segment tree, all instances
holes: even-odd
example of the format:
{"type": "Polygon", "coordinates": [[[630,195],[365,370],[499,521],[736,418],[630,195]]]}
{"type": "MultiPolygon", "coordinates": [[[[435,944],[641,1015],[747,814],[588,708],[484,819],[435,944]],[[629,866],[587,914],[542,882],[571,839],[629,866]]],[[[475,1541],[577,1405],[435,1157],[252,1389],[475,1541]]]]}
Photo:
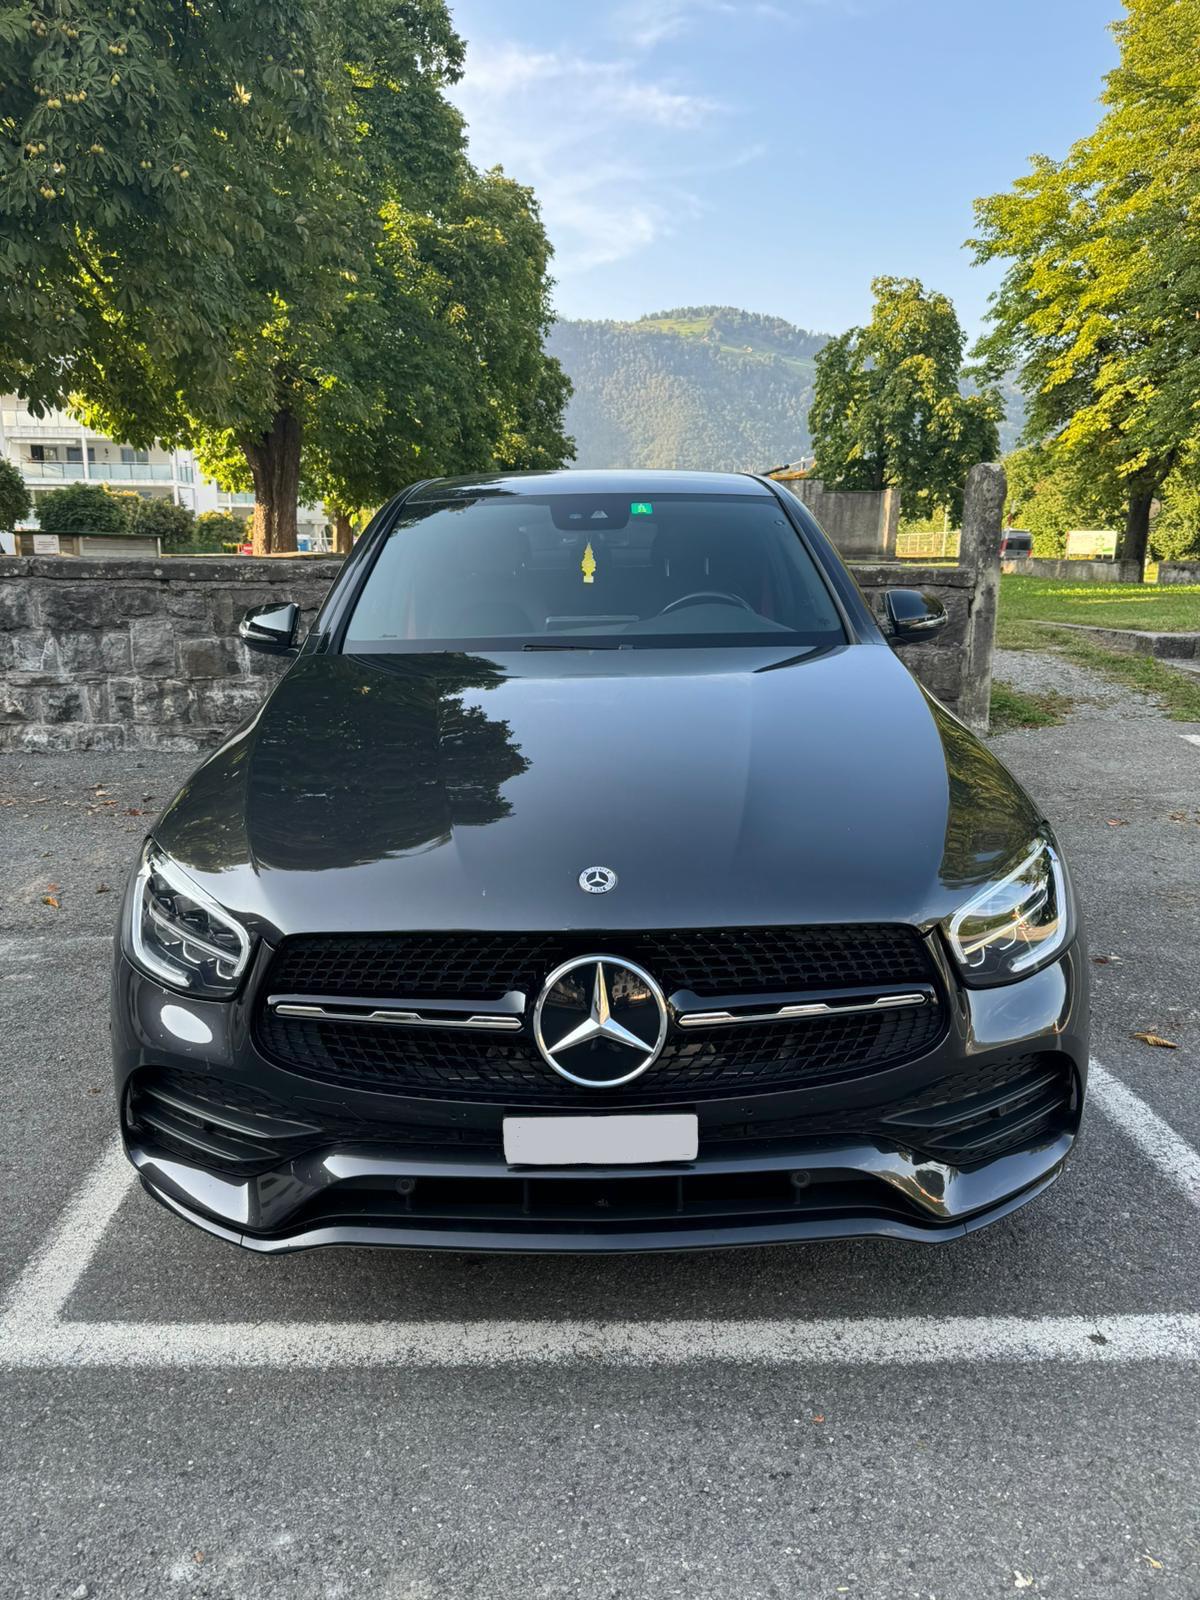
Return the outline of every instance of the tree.
{"type": "Polygon", "coordinates": [[[970,467],[998,454],[998,424],[1003,412],[998,395],[991,389],[967,396],[961,392],[965,337],[950,299],[936,292],[926,293],[919,280],[879,277],[871,284],[875,300],[871,322],[829,341],[817,355],[814,399],[809,419],[816,460],[814,471],[829,487],[878,490],[899,485],[906,516],[928,516],[937,505],[949,506],[954,517],[960,513],[963,486],[970,467]]]}
{"type": "Polygon", "coordinates": [[[219,6],[111,4],[111,0],[71,0],[70,6],[0,10],[0,392],[20,391],[36,412],[79,389],[119,423],[118,436],[142,445],[180,431],[183,421],[175,394],[185,381],[190,401],[219,409],[237,374],[237,347],[229,330],[267,321],[272,260],[303,260],[308,226],[286,180],[314,168],[317,152],[327,147],[344,96],[336,85],[341,68],[329,59],[328,9],[311,0],[226,0],[219,6]],[[152,340],[158,363],[158,383],[148,388],[136,351],[152,340]]]}
{"type": "Polygon", "coordinates": [[[1200,561],[1200,447],[1193,445],[1185,449],[1180,463],[1163,484],[1161,496],[1161,508],[1151,524],[1149,543],[1151,552],[1157,560],[1200,561]]]}
{"type": "Polygon", "coordinates": [[[454,191],[436,215],[415,215],[392,207],[386,215],[374,272],[343,305],[332,335],[339,357],[339,375],[314,399],[307,422],[303,481],[306,498],[324,500],[335,522],[335,549],[349,551],[352,515],[380,503],[411,478],[494,468],[512,470],[561,465],[574,449],[561,424],[570,386],[560,366],[542,347],[553,317],[550,304],[549,247],[531,192],[496,171],[480,175],[464,161],[454,191]]]}
{"type": "MultiPolygon", "coordinates": [[[[394,219],[451,216],[469,178],[461,119],[442,92],[460,73],[463,48],[442,0],[348,0],[340,6],[237,0],[219,8],[161,8],[118,29],[106,3],[81,0],[69,23],[55,26],[0,12],[17,71],[2,113],[7,169],[0,172],[0,216],[14,223],[14,244],[0,260],[15,270],[17,287],[0,322],[0,372],[37,407],[74,395],[88,420],[135,444],[226,438],[231,472],[220,481],[255,488],[255,548],[292,550],[303,442],[325,411],[365,406],[344,332],[350,308],[372,299],[394,219]]],[[[440,404],[443,375],[432,361],[423,368],[424,394],[440,404]]],[[[451,323],[459,313],[450,295],[441,313],[451,323]]]]}
{"type": "Polygon", "coordinates": [[[0,530],[10,532],[30,514],[31,500],[22,475],[12,463],[0,456],[0,530]]]}
{"type": "Polygon", "coordinates": [[[1186,452],[1200,412],[1200,236],[1193,224],[1200,205],[1200,0],[1126,0],[1126,17],[1115,25],[1121,63],[1106,79],[1103,116],[1095,132],[1075,144],[1061,162],[1040,155],[1011,191],[977,202],[976,259],[1009,262],[991,309],[992,328],[979,349],[991,367],[1017,363],[1029,405],[1026,437],[1034,442],[1052,438],[1057,452],[1091,477],[1121,488],[1126,510],[1119,556],[1144,561],[1153,501],[1186,452]]]}
{"type": "Polygon", "coordinates": [[[194,539],[196,519],[191,509],[164,497],[139,497],[130,520],[130,531],[142,537],[160,539],[164,549],[169,549],[190,543],[194,539]]]}
{"type": "Polygon", "coordinates": [[[1108,479],[1090,479],[1070,456],[1064,456],[1051,445],[1034,445],[1009,453],[1004,462],[1008,485],[1006,516],[1009,523],[1033,534],[1033,551],[1036,556],[1061,557],[1066,553],[1066,534],[1073,529],[1112,527],[1122,514],[1122,491],[1108,479]]]}
{"type": "Polygon", "coordinates": [[[42,496],[37,503],[37,514],[40,527],[46,533],[62,535],[90,534],[95,535],[123,534],[129,530],[129,515],[121,497],[110,493],[103,486],[80,482],[42,496]]]}

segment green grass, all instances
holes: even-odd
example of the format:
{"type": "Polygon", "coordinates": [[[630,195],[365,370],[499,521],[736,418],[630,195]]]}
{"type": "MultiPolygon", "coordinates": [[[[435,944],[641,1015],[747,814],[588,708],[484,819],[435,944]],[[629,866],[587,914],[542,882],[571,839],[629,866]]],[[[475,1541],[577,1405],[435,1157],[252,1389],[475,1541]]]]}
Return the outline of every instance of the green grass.
{"type": "Polygon", "coordinates": [[[1000,616],[1002,628],[1034,621],[1063,622],[1152,631],[1200,631],[1200,585],[1167,586],[1084,583],[1006,574],[1001,580],[1000,616]]]}
{"type": "Polygon", "coordinates": [[[1049,651],[1154,699],[1172,720],[1200,721],[1200,677],[1167,665],[1156,658],[1109,650],[1085,635],[1044,625],[1060,621],[1140,630],[1200,631],[1200,586],[1170,586],[1073,584],[1069,581],[1007,575],[1002,577],[996,641],[1002,648],[1049,651]]]}
{"type": "Polygon", "coordinates": [[[1066,696],[1053,691],[1031,694],[1017,690],[1004,683],[993,682],[991,690],[989,730],[995,734],[1021,728],[1033,728],[1057,725],[1063,721],[1073,702],[1066,696]]]}

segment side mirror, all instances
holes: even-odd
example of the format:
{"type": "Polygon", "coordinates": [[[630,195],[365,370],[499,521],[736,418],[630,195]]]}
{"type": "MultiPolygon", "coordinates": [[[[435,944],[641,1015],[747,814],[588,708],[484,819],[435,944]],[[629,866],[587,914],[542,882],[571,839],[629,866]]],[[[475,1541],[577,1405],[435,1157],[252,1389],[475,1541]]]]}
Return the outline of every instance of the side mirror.
{"type": "Polygon", "coordinates": [[[887,620],[890,626],[890,642],[895,646],[920,642],[930,639],[944,628],[949,619],[943,602],[935,595],[911,589],[896,588],[888,590],[885,595],[885,607],[887,620]]]}
{"type": "Polygon", "coordinates": [[[295,603],[285,602],[256,606],[247,610],[239,625],[239,639],[250,648],[264,653],[286,655],[296,654],[296,639],[300,618],[300,608],[295,603]]]}

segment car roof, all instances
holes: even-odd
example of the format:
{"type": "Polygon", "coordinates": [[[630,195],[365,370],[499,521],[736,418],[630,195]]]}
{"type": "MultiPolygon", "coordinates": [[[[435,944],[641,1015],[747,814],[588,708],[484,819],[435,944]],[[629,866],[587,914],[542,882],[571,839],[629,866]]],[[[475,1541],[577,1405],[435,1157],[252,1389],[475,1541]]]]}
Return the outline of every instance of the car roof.
{"type": "Polygon", "coordinates": [[[748,474],[692,471],[619,469],[613,470],[565,469],[551,471],[486,474],[435,479],[418,485],[407,498],[407,505],[458,499],[509,496],[628,494],[632,499],[651,499],[655,494],[728,495],[769,496],[773,491],[760,479],[748,474]]]}

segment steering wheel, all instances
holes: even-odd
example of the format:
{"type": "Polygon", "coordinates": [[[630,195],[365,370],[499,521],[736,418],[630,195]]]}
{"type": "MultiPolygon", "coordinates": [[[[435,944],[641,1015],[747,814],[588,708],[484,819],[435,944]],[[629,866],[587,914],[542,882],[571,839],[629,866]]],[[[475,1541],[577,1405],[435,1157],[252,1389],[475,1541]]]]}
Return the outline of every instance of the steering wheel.
{"type": "Polygon", "coordinates": [[[754,609],[742,596],[720,591],[697,591],[678,598],[664,606],[657,615],[662,616],[680,608],[705,601],[713,601],[729,604],[753,613],[754,609]]]}

